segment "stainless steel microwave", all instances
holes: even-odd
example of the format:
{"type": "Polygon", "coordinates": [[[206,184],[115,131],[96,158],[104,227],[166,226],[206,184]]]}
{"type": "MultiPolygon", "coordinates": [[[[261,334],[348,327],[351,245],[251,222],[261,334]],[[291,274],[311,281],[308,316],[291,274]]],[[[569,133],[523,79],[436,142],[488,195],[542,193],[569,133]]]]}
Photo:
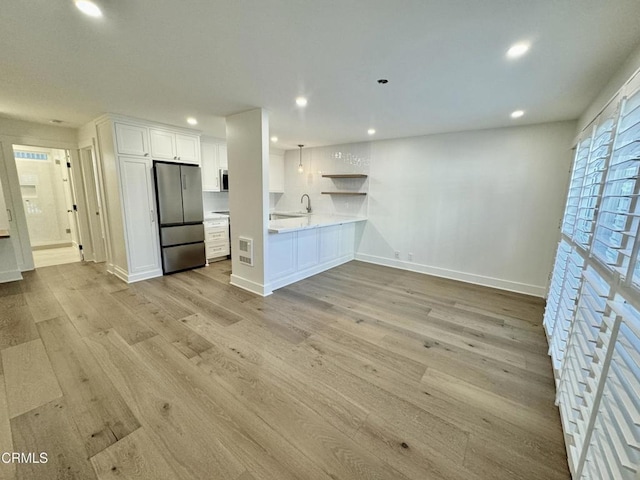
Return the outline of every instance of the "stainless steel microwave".
{"type": "Polygon", "coordinates": [[[228,170],[224,170],[222,168],[219,172],[220,182],[220,191],[227,191],[229,190],[228,177],[228,170]]]}

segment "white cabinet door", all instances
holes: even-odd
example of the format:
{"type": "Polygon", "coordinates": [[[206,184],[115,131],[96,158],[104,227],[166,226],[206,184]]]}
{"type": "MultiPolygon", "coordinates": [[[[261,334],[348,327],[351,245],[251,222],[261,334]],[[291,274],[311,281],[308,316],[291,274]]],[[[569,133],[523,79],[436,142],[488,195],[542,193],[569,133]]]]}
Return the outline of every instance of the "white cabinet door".
{"type": "Polygon", "coordinates": [[[355,249],[355,233],[356,223],[346,223],[341,225],[340,236],[340,248],[339,255],[341,256],[354,255],[355,249]]]}
{"type": "Polygon", "coordinates": [[[152,159],[120,156],[119,161],[127,243],[129,281],[133,281],[163,274],[160,259],[159,243],[152,183],[152,159]]]}
{"type": "Polygon", "coordinates": [[[153,159],[176,160],[176,137],[174,133],[162,130],[150,129],[150,133],[151,155],[153,159]]]}
{"type": "Polygon", "coordinates": [[[142,156],[148,156],[149,152],[148,129],[144,127],[119,123],[115,123],[116,138],[117,150],[119,154],[142,156]]]}
{"type": "Polygon", "coordinates": [[[268,238],[269,244],[269,267],[268,278],[272,281],[286,276],[296,272],[297,240],[297,232],[289,232],[291,233],[274,234],[270,234],[268,238]]]}
{"type": "Polygon", "coordinates": [[[200,164],[200,140],[198,136],[187,135],[183,134],[175,134],[175,143],[177,160],[181,162],[200,164]]]}
{"type": "Polygon", "coordinates": [[[216,144],[203,142],[201,145],[201,161],[202,175],[203,191],[220,192],[220,183],[218,161],[218,145],[216,144]]]}
{"type": "Polygon", "coordinates": [[[269,191],[272,193],[284,193],[284,157],[280,155],[270,154],[269,159],[269,191]]]}
{"type": "Polygon", "coordinates": [[[342,225],[334,225],[321,228],[319,230],[320,240],[319,238],[320,246],[320,263],[323,263],[335,260],[340,257],[340,241],[342,225]]]}
{"type": "Polygon", "coordinates": [[[218,156],[219,168],[222,169],[228,169],[227,148],[228,147],[224,144],[219,144],[218,147],[218,156]]]}
{"type": "Polygon", "coordinates": [[[319,237],[318,228],[314,228],[310,229],[297,231],[297,270],[301,271],[316,266],[319,262],[319,243],[318,239],[319,237]]]}

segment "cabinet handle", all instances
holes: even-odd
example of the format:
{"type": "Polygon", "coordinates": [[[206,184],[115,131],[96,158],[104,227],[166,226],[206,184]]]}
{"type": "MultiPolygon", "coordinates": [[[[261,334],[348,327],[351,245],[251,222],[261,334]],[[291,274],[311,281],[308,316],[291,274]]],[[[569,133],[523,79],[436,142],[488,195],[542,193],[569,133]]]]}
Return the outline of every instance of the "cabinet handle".
{"type": "Polygon", "coordinates": [[[11,210],[10,209],[6,209],[6,210],[8,214],[8,221],[11,222],[13,221],[12,214],[11,210]]]}
{"type": "Polygon", "coordinates": [[[154,211],[152,210],[150,210],[150,219],[153,224],[155,222],[154,211]]]}
{"type": "Polygon", "coordinates": [[[144,156],[147,157],[149,156],[149,153],[144,153],[144,156]]]}
{"type": "Polygon", "coordinates": [[[183,190],[187,190],[186,179],[186,175],[182,175],[182,184],[183,190]]]}

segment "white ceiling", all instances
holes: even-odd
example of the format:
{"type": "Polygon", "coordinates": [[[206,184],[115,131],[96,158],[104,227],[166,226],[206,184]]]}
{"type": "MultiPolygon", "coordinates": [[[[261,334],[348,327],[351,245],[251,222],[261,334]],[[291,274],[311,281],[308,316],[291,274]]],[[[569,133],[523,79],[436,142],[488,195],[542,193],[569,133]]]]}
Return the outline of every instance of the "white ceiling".
{"type": "Polygon", "coordinates": [[[225,123],[220,117],[259,106],[270,111],[271,134],[279,136],[281,148],[294,148],[299,142],[311,146],[368,140],[367,128],[376,127],[378,139],[577,118],[640,41],[640,0],[351,0],[99,0],[105,16],[97,20],[82,15],[69,0],[2,0],[0,15],[0,115],[41,122],[56,118],[64,121],[66,126],[78,126],[107,111],[183,126],[188,115],[197,117],[204,132],[223,137],[225,123]],[[529,54],[514,62],[503,55],[511,44],[524,39],[533,43],[529,54]],[[294,105],[294,97],[305,94],[310,102],[304,111],[294,105]],[[516,121],[509,118],[510,111],[523,108],[527,115],[516,121]],[[378,78],[389,78],[387,86],[377,85],[378,78]]]}

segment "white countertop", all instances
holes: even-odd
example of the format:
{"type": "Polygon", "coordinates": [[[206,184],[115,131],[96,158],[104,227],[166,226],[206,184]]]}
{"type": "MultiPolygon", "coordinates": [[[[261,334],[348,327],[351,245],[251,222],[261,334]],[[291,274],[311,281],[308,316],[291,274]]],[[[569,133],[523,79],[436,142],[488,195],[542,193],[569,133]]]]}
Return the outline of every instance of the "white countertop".
{"type": "Polygon", "coordinates": [[[339,215],[323,214],[310,214],[302,217],[281,219],[282,220],[271,220],[269,223],[269,233],[286,233],[306,229],[316,228],[347,223],[366,221],[367,217],[359,217],[339,215]]]}
{"type": "Polygon", "coordinates": [[[224,219],[228,219],[230,215],[213,212],[205,212],[204,216],[204,220],[211,220],[224,219]]]}

